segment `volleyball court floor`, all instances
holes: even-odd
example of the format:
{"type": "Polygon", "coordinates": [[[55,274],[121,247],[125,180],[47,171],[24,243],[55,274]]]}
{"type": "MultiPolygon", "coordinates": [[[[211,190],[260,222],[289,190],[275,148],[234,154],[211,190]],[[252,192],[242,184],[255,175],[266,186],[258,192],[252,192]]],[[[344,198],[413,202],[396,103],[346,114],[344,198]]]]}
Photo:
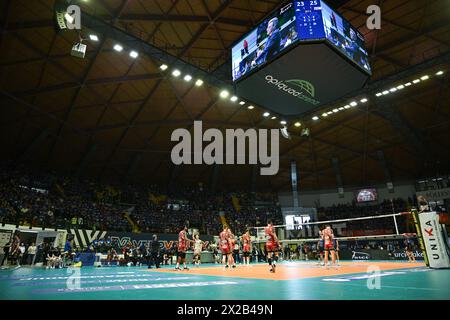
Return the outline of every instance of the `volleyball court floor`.
{"type": "Polygon", "coordinates": [[[240,265],[235,269],[225,269],[220,265],[203,265],[198,268],[192,268],[188,271],[175,271],[172,266],[158,269],[114,267],[66,269],[50,270],[39,268],[21,268],[14,270],[0,270],[0,299],[7,300],[362,300],[413,300],[417,299],[442,300],[450,300],[450,270],[434,270],[426,268],[421,262],[413,264],[404,262],[370,261],[372,262],[341,262],[341,267],[328,269],[318,266],[313,262],[283,262],[278,264],[276,274],[270,274],[268,264],[255,264],[249,267],[240,265]]]}

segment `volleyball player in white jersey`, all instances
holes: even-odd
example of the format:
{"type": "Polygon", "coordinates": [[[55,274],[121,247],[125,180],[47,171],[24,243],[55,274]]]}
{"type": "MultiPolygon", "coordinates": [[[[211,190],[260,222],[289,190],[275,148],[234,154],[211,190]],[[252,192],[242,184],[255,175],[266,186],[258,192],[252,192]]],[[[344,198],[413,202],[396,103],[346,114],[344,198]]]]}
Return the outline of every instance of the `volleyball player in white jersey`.
{"type": "Polygon", "coordinates": [[[194,238],[194,259],[193,257],[194,265],[196,265],[198,268],[201,263],[201,255],[203,248],[204,243],[203,241],[199,239],[199,235],[197,233],[194,238]]]}

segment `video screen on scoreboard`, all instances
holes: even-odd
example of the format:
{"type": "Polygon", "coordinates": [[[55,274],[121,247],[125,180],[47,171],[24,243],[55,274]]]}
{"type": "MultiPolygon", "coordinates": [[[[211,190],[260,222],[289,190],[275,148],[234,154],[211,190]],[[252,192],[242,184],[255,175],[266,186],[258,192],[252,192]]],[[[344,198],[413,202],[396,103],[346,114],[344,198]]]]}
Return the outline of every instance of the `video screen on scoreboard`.
{"type": "Polygon", "coordinates": [[[359,190],[356,194],[356,199],[357,203],[372,202],[377,201],[378,197],[377,196],[377,190],[375,189],[361,189],[363,190],[359,190]]]}
{"type": "Polygon", "coordinates": [[[294,4],[292,1],[278,10],[265,20],[255,29],[248,34],[237,44],[232,49],[232,71],[233,81],[238,80],[260,66],[273,59],[299,39],[295,22],[296,20],[294,4]]]}
{"type": "Polygon", "coordinates": [[[337,48],[348,57],[368,72],[371,73],[371,67],[370,67],[368,54],[365,48],[365,41],[363,36],[354,28],[350,24],[350,23],[342,18],[323,1],[321,2],[323,22],[325,31],[325,37],[337,48]]]}

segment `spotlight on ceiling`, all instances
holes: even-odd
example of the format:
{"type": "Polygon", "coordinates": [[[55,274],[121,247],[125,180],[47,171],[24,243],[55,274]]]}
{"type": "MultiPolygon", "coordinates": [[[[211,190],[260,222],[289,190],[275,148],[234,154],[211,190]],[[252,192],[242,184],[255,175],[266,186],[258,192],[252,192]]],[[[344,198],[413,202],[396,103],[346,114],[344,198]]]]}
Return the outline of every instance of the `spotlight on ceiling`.
{"type": "Polygon", "coordinates": [[[172,75],[175,77],[179,77],[181,75],[181,71],[177,69],[175,69],[174,71],[173,69],[172,75]]]}
{"type": "Polygon", "coordinates": [[[367,103],[368,101],[368,99],[366,98],[364,98],[359,101],[362,103],[367,103]]]}
{"type": "Polygon", "coordinates": [[[190,82],[192,80],[192,76],[190,75],[186,75],[184,78],[184,79],[186,82],[190,82]]]}
{"type": "Polygon", "coordinates": [[[253,107],[255,106],[252,105],[248,106],[249,111],[250,110],[253,110],[255,108],[253,107]]]}
{"type": "Polygon", "coordinates": [[[204,84],[203,80],[199,79],[198,79],[195,84],[198,88],[199,87],[203,85],[204,84]]]}
{"type": "Polygon", "coordinates": [[[281,125],[287,125],[287,122],[283,120],[283,121],[280,122],[281,125]]]}
{"type": "Polygon", "coordinates": [[[84,59],[86,53],[87,47],[87,46],[81,43],[75,43],[72,48],[71,53],[72,56],[75,57],[79,58],[84,59]]]}
{"type": "Polygon", "coordinates": [[[89,37],[91,41],[95,41],[95,42],[99,41],[99,40],[98,36],[94,34],[90,34],[89,37]]]}
{"type": "Polygon", "coordinates": [[[72,24],[74,22],[75,18],[72,16],[67,12],[66,12],[64,16],[64,17],[68,23],[72,24]]]}
{"type": "Polygon", "coordinates": [[[268,112],[266,112],[262,115],[267,118],[268,117],[270,116],[270,113],[268,112]]]}
{"type": "Polygon", "coordinates": [[[350,104],[351,107],[355,107],[359,104],[355,101],[352,101],[350,104]]]}
{"type": "Polygon", "coordinates": [[[136,59],[138,56],[139,55],[138,52],[134,51],[131,51],[130,53],[130,57],[136,59]]]}
{"type": "Polygon", "coordinates": [[[302,126],[303,125],[299,122],[296,122],[295,124],[296,125],[294,126],[298,128],[302,126]]]}
{"type": "Polygon", "coordinates": [[[314,121],[318,121],[319,119],[319,117],[317,116],[315,116],[311,119],[314,121]]]}
{"type": "Polygon", "coordinates": [[[168,69],[168,66],[166,64],[162,64],[160,67],[161,70],[164,71],[168,69]]]}
{"type": "Polygon", "coordinates": [[[436,75],[436,76],[440,76],[444,74],[444,71],[441,70],[437,72],[436,75]]]}
{"type": "Polygon", "coordinates": [[[425,75],[420,78],[422,81],[425,81],[429,79],[430,77],[427,75],[425,75]]]}
{"type": "Polygon", "coordinates": [[[112,48],[116,51],[119,52],[123,51],[123,47],[119,44],[117,44],[112,48]]]}
{"type": "Polygon", "coordinates": [[[239,97],[233,96],[229,99],[233,102],[237,102],[238,98],[239,97]]]}
{"type": "Polygon", "coordinates": [[[224,99],[228,97],[229,96],[229,92],[227,90],[223,90],[222,92],[221,90],[220,97],[224,99]]]}
{"type": "Polygon", "coordinates": [[[245,101],[241,101],[239,104],[242,106],[245,105],[245,101]]]}

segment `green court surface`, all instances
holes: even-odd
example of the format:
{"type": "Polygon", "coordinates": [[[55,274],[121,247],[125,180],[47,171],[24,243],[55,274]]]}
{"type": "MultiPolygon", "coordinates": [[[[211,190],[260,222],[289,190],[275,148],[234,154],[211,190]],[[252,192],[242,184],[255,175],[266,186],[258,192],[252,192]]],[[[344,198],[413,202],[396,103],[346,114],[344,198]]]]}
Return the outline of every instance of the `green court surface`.
{"type": "MultiPolygon", "coordinates": [[[[203,268],[210,270],[216,268],[224,269],[220,266],[207,266],[189,271],[173,272],[172,267],[149,272],[146,268],[124,267],[114,267],[49,270],[41,268],[25,268],[0,270],[0,299],[5,300],[414,300],[418,299],[441,300],[450,300],[450,270],[434,270],[423,267],[412,267],[403,262],[399,269],[383,271],[378,275],[363,273],[332,275],[327,276],[324,268],[324,276],[279,280],[244,277],[234,277],[232,273],[227,276],[217,276],[201,274],[203,268]],[[374,289],[369,289],[368,284],[376,285],[374,289]],[[380,287],[376,286],[379,281],[380,287]]],[[[280,267],[290,268],[294,272],[301,273],[304,268],[321,268],[312,263],[295,262],[297,263],[281,263],[280,267]]],[[[267,270],[267,265],[256,265],[252,267],[267,270]]]]}

